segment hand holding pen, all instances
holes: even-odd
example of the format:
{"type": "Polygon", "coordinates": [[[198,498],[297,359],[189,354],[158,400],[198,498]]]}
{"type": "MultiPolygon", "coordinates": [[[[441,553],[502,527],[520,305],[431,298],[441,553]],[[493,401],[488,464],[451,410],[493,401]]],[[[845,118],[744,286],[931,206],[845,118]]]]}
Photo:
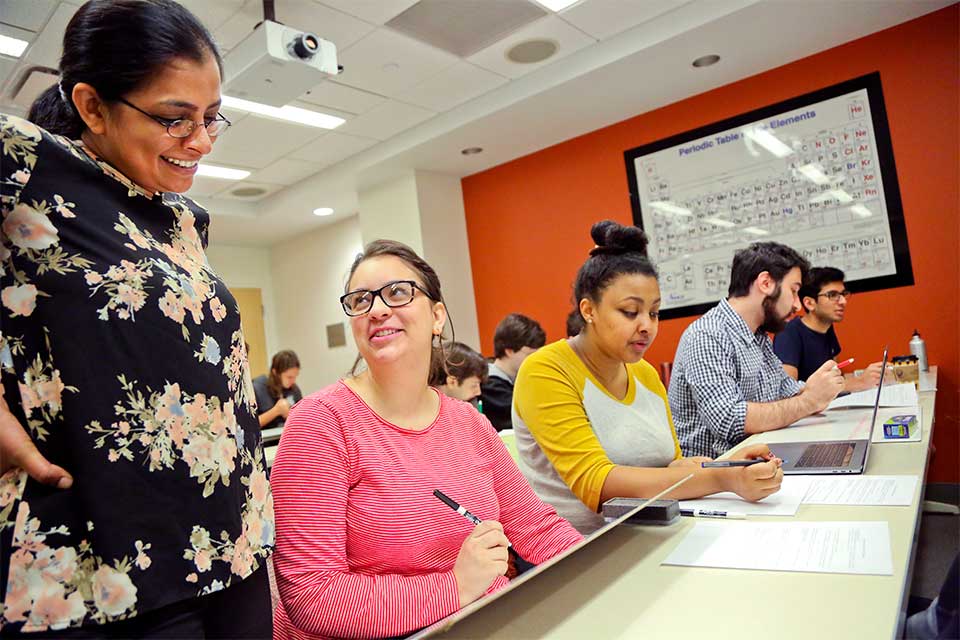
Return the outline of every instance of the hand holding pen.
{"type": "Polygon", "coordinates": [[[499,575],[508,575],[511,564],[522,563],[529,566],[512,548],[503,531],[502,525],[495,521],[482,521],[456,502],[437,489],[433,495],[477,526],[464,541],[454,565],[453,573],[457,581],[461,607],[481,597],[499,575]]]}
{"type": "Polygon", "coordinates": [[[757,501],[779,491],[783,479],[782,460],[776,458],[766,445],[760,444],[744,448],[737,452],[738,459],[702,462],[700,466],[719,470],[718,478],[727,491],[732,491],[747,501],[757,501]]]}

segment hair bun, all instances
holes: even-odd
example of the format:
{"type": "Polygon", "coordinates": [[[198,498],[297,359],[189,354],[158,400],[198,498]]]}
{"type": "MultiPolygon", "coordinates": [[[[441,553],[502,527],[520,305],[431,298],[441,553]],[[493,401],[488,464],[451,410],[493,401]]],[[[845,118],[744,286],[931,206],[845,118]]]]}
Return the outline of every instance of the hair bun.
{"type": "Polygon", "coordinates": [[[591,229],[591,236],[597,246],[590,252],[590,256],[603,255],[618,255],[628,253],[636,253],[646,256],[648,241],[646,234],[639,228],[633,225],[625,226],[611,220],[604,220],[593,225],[591,229]]]}

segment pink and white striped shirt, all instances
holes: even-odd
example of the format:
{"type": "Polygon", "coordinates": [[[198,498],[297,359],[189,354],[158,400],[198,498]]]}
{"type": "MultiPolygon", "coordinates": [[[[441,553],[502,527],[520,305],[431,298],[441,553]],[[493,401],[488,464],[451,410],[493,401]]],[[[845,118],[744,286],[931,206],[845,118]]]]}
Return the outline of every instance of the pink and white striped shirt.
{"type": "MultiPolygon", "coordinates": [[[[277,527],[277,544],[274,560],[281,601],[275,612],[274,638],[356,637],[387,637],[410,633],[460,609],[453,567],[462,544],[475,526],[431,494],[438,488],[483,520],[498,520],[518,554],[535,564],[543,562],[582,539],[580,535],[550,507],[537,498],[489,422],[470,405],[442,395],[438,418],[423,431],[410,431],[384,421],[341,381],[301,400],[288,417],[271,476],[277,527]]],[[[487,592],[506,586],[507,578],[498,576],[487,592]]]]}

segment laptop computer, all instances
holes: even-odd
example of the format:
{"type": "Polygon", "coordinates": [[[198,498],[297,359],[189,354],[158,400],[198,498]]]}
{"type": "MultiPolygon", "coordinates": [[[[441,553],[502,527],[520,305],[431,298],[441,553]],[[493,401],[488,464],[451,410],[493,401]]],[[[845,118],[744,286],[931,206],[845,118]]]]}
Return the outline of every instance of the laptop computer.
{"type": "Polygon", "coordinates": [[[769,445],[770,450],[783,461],[783,474],[789,475],[862,474],[866,468],[873,431],[876,423],[888,354],[886,347],[883,354],[883,362],[870,426],[866,439],[811,442],[773,443],[769,445]]]}

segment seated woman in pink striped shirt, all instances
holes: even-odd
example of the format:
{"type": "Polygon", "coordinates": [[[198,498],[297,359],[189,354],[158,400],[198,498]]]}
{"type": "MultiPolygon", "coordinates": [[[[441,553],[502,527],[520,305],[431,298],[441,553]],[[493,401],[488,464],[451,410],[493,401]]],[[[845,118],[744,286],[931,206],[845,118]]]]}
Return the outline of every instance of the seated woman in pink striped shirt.
{"type": "Polygon", "coordinates": [[[427,384],[432,358],[440,351],[435,345],[448,319],[435,270],[405,245],[381,239],[369,244],[353,264],[342,303],[366,369],[303,399],[290,413],[271,475],[276,514],[277,542],[274,560],[281,600],[275,615],[274,638],[347,637],[386,637],[406,634],[430,624],[507,583],[508,543],[527,561],[539,564],[581,540],[581,536],[533,493],[487,419],[468,404],[440,394],[427,384]],[[484,521],[476,526],[433,496],[438,488],[484,521]]]}

